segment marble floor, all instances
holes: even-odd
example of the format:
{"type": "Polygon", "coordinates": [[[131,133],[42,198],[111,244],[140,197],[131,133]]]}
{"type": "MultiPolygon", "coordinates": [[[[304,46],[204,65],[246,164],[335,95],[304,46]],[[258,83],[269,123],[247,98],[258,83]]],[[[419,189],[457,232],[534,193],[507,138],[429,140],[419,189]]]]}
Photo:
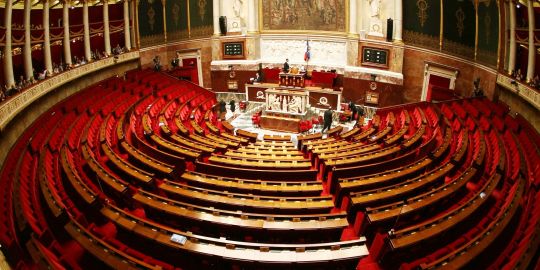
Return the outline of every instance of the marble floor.
{"type": "MultiPolygon", "coordinates": [[[[318,125],[309,131],[303,134],[282,132],[275,131],[263,129],[259,127],[253,126],[251,118],[254,113],[263,109],[262,105],[259,106],[255,106],[247,109],[246,112],[241,112],[240,113],[238,109],[234,114],[229,110],[227,112],[226,117],[235,128],[235,130],[240,129],[250,132],[258,134],[258,140],[263,140],[264,135],[291,135],[291,140],[296,146],[298,141],[296,136],[316,133],[320,133],[322,129],[322,125],[318,125]]],[[[356,121],[351,121],[343,123],[339,123],[338,121],[333,121],[332,128],[338,126],[338,125],[343,126],[343,133],[351,129],[356,125],[356,121]]],[[[319,112],[315,111],[311,111],[313,115],[317,115],[319,112]]],[[[327,134],[323,134],[322,138],[326,138],[327,134]]]]}

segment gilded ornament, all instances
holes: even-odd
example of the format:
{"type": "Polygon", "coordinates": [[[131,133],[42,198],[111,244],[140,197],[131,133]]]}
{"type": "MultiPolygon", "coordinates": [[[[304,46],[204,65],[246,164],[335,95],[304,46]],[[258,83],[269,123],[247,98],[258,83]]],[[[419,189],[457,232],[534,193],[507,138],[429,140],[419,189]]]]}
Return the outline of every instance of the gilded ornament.
{"type": "Polygon", "coordinates": [[[486,45],[489,45],[489,42],[491,34],[491,16],[487,12],[485,16],[484,19],[484,23],[485,31],[486,45]]]}
{"type": "Polygon", "coordinates": [[[461,7],[456,11],[455,15],[457,20],[456,28],[457,27],[459,37],[462,38],[463,33],[464,29],[464,21],[466,17],[464,12],[461,7]]]}
{"type": "Polygon", "coordinates": [[[207,2],[206,0],[199,0],[198,3],[199,11],[199,15],[201,19],[201,21],[204,21],[204,18],[206,14],[206,10],[207,2]]]}
{"type": "Polygon", "coordinates": [[[425,22],[426,22],[428,18],[428,14],[427,11],[429,7],[429,6],[426,0],[417,0],[416,4],[418,9],[418,11],[417,15],[421,26],[423,29],[425,22]]]}

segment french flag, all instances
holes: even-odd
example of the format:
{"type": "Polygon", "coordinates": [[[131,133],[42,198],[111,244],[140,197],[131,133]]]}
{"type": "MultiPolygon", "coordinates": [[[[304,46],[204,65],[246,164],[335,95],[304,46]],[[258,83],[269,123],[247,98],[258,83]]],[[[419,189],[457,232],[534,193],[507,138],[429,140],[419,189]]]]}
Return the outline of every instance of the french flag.
{"type": "Polygon", "coordinates": [[[308,62],[310,60],[311,56],[309,42],[309,40],[307,40],[306,43],[306,51],[304,55],[304,61],[308,62]]]}

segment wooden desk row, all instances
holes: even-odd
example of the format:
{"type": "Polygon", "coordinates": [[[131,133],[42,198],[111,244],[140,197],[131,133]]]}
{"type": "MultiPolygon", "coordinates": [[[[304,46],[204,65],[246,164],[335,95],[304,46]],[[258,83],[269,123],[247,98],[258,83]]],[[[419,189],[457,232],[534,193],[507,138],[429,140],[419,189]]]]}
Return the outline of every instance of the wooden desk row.
{"type": "Polygon", "coordinates": [[[401,140],[406,133],[408,132],[409,128],[409,126],[408,125],[404,125],[395,133],[390,135],[385,139],[384,140],[384,144],[387,145],[391,145],[401,140]]]}
{"type": "Polygon", "coordinates": [[[486,196],[485,198],[489,198],[502,177],[500,175],[496,174],[484,184],[482,188],[477,191],[474,195],[470,197],[468,201],[458,207],[453,209],[445,214],[418,224],[398,230],[392,235],[391,234],[389,243],[392,250],[398,250],[406,248],[419,243],[427,239],[432,239],[450,229],[457,224],[459,224],[468,217],[472,215],[487,201],[478,195],[483,192],[486,196]]]}
{"type": "Polygon", "coordinates": [[[374,127],[370,127],[356,135],[352,136],[352,141],[359,141],[363,140],[368,137],[372,134],[376,132],[378,130],[374,127]]]}
{"type": "Polygon", "coordinates": [[[450,182],[424,193],[414,196],[402,201],[377,207],[367,207],[365,213],[367,226],[374,228],[380,228],[382,224],[391,225],[391,221],[395,221],[398,216],[403,220],[415,214],[421,214],[420,212],[446,200],[449,201],[456,201],[451,198],[464,188],[466,184],[477,176],[478,172],[475,168],[470,167],[462,173],[458,175],[450,182]]]}
{"type": "Polygon", "coordinates": [[[147,220],[140,219],[113,206],[109,205],[102,208],[101,213],[116,224],[121,229],[153,242],[170,250],[181,250],[190,254],[201,256],[208,259],[212,257],[246,263],[257,263],[290,264],[295,263],[316,265],[320,267],[324,264],[332,265],[341,264],[352,266],[357,264],[358,259],[368,254],[364,237],[356,240],[316,244],[303,244],[299,245],[289,244],[267,244],[240,242],[201,236],[186,232],[179,231],[147,220]],[[170,240],[173,233],[184,236],[188,239],[186,243],[182,245],[170,240]]]}
{"type": "Polygon", "coordinates": [[[476,258],[498,239],[498,238],[509,225],[509,224],[520,207],[519,200],[522,198],[524,190],[524,183],[523,179],[516,182],[517,188],[508,201],[503,209],[501,209],[491,223],[475,237],[469,240],[466,244],[450,253],[435,261],[428,264],[422,264],[420,269],[432,269],[436,268],[457,269],[467,267],[468,264],[476,258]]]}
{"type": "Polygon", "coordinates": [[[72,154],[67,152],[69,151],[67,147],[63,146],[60,153],[60,162],[67,179],[74,189],[87,204],[90,205],[94,203],[96,199],[97,195],[84,183],[82,179],[79,175],[76,169],[72,158],[67,157],[72,154]]]}
{"type": "Polygon", "coordinates": [[[283,153],[270,154],[266,153],[252,153],[233,150],[229,150],[223,155],[228,156],[235,157],[252,159],[271,160],[289,160],[306,161],[310,161],[306,159],[305,159],[303,155],[300,153],[295,154],[283,153]]]}
{"type": "Polygon", "coordinates": [[[125,141],[122,141],[120,144],[121,149],[123,149],[128,155],[134,161],[153,171],[153,172],[162,177],[175,178],[177,174],[181,173],[184,169],[182,164],[175,166],[171,166],[168,164],[164,163],[159,160],[155,159],[148,155],[142,152],[125,141]]]}
{"type": "Polygon", "coordinates": [[[370,152],[367,154],[354,157],[338,158],[340,157],[330,158],[323,161],[323,162],[326,167],[332,166],[339,167],[351,166],[360,164],[368,162],[374,162],[381,159],[386,158],[392,155],[396,154],[401,151],[401,146],[394,146],[392,147],[384,148],[380,150],[370,152]]]}
{"type": "Polygon", "coordinates": [[[187,171],[181,175],[181,179],[194,186],[214,188],[230,191],[234,191],[264,195],[281,195],[290,197],[299,196],[313,196],[320,195],[323,189],[321,181],[307,181],[301,182],[284,180],[279,182],[256,180],[252,180],[240,178],[224,177],[189,171],[187,171]]]}
{"type": "MultiPolygon", "coordinates": [[[[160,212],[166,214],[165,220],[170,219],[177,221],[180,219],[185,222],[188,228],[196,223],[208,227],[213,227],[208,230],[221,233],[228,230],[232,233],[244,230],[249,230],[254,233],[258,233],[283,234],[293,231],[297,233],[309,233],[311,237],[321,239],[332,234],[334,239],[339,239],[342,230],[349,225],[345,212],[336,213],[316,214],[282,215],[269,213],[267,214],[259,214],[242,211],[231,211],[219,209],[212,207],[204,207],[178,201],[155,195],[151,193],[141,191],[133,196],[133,200],[146,207],[145,208],[150,213],[160,212]],[[316,233],[330,234],[325,236],[321,235],[317,236],[316,233]]],[[[262,239],[266,236],[261,236],[257,239],[262,239]]],[[[172,222],[178,224],[182,224],[182,222],[172,222]]]]}
{"type": "Polygon", "coordinates": [[[82,153],[84,160],[86,160],[88,166],[91,170],[96,176],[98,181],[102,181],[109,187],[118,194],[124,194],[127,190],[128,183],[121,179],[119,179],[107,172],[99,162],[95,158],[93,154],[91,154],[91,150],[86,144],[82,144],[82,153]]]}
{"type": "Polygon", "coordinates": [[[274,168],[273,170],[267,169],[263,169],[243,168],[236,166],[221,165],[204,162],[196,161],[196,171],[203,172],[220,176],[233,177],[240,177],[248,179],[271,181],[280,181],[284,180],[291,181],[316,181],[317,170],[311,169],[297,169],[293,170],[283,169],[278,169],[274,168]]]}
{"type": "Polygon", "coordinates": [[[248,148],[244,146],[240,146],[236,151],[246,153],[252,153],[257,154],[255,153],[266,154],[272,154],[291,155],[296,155],[302,153],[295,149],[291,149],[271,148],[248,148]]]}
{"type": "Polygon", "coordinates": [[[111,164],[115,166],[126,178],[136,180],[133,184],[148,186],[152,186],[154,181],[154,174],[145,171],[141,169],[134,166],[130,163],[118,156],[110,147],[107,143],[102,143],[102,149],[105,154],[108,158],[111,164]]]}
{"type": "Polygon", "coordinates": [[[329,213],[334,206],[331,196],[297,197],[256,196],[249,194],[223,192],[200,188],[165,180],[159,187],[162,190],[174,197],[184,201],[233,209],[243,209],[247,212],[260,213],[285,213],[289,214],[312,213],[329,213]]]}
{"type": "Polygon", "coordinates": [[[310,161],[305,159],[299,160],[292,159],[292,160],[281,159],[275,160],[270,160],[254,158],[248,158],[229,156],[213,154],[209,157],[209,161],[218,164],[222,164],[232,166],[238,166],[248,168],[255,168],[271,170],[272,169],[277,168],[285,170],[306,169],[310,169],[312,165],[310,161]]]}
{"type": "Polygon", "coordinates": [[[125,269],[129,270],[146,269],[162,269],[160,266],[147,263],[131,256],[124,252],[119,250],[111,245],[93,235],[85,228],[80,224],[72,220],[64,226],[66,232],[88,252],[96,258],[109,266],[113,269],[125,269]]]}
{"type": "Polygon", "coordinates": [[[415,163],[389,170],[380,173],[357,177],[339,178],[335,188],[336,202],[336,207],[340,205],[343,197],[352,192],[356,192],[379,188],[383,188],[387,186],[393,185],[407,177],[414,177],[427,169],[432,164],[432,160],[428,158],[423,158],[415,163]]]}
{"type": "Polygon", "coordinates": [[[188,160],[194,160],[200,157],[201,153],[201,152],[193,149],[189,149],[177,144],[175,144],[166,140],[165,140],[159,136],[155,135],[151,135],[150,137],[151,141],[153,141],[159,149],[184,158],[188,160]]]}
{"type": "Polygon", "coordinates": [[[363,209],[366,207],[378,205],[392,201],[398,200],[416,192],[418,192],[434,186],[440,185],[444,180],[444,179],[455,167],[451,162],[438,167],[426,174],[391,186],[385,187],[382,189],[375,189],[364,191],[350,193],[351,209],[357,211],[363,209]]]}
{"type": "Polygon", "coordinates": [[[194,150],[208,155],[209,154],[216,152],[216,148],[208,144],[204,143],[204,144],[190,138],[175,134],[172,134],[169,138],[174,142],[194,150]]]}

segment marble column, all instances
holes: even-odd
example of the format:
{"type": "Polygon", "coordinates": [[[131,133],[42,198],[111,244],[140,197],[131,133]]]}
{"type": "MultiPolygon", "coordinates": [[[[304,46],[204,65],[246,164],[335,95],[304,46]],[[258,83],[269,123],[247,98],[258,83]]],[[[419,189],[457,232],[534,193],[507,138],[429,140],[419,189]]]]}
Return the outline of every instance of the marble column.
{"type": "Polygon", "coordinates": [[[45,69],[47,70],[47,74],[51,76],[53,69],[52,64],[52,60],[50,44],[50,31],[49,10],[49,0],[44,0],[43,3],[43,19],[44,41],[43,49],[44,53],[44,57],[45,69]]]}
{"type": "Polygon", "coordinates": [[[136,0],[131,0],[127,2],[129,2],[130,10],[130,19],[131,27],[130,25],[131,33],[130,38],[132,47],[135,48],[137,47],[137,39],[136,41],[137,35],[137,26],[138,28],[136,21],[137,21],[136,16],[136,0]]]}
{"type": "Polygon", "coordinates": [[[219,22],[220,12],[220,0],[213,0],[213,17],[214,21],[213,22],[214,32],[214,36],[219,36],[220,34],[219,22]]]}
{"type": "Polygon", "coordinates": [[[109,24],[109,13],[108,0],[103,0],[103,21],[104,33],[103,31],[104,39],[104,43],[105,51],[107,55],[111,55],[110,33],[109,24]]]}
{"type": "Polygon", "coordinates": [[[247,32],[252,34],[258,32],[258,26],[257,22],[258,18],[258,14],[257,10],[256,5],[257,0],[248,0],[248,19],[247,32]]]}
{"type": "Polygon", "coordinates": [[[26,79],[34,78],[33,77],[32,54],[31,43],[31,28],[30,30],[31,22],[31,18],[32,0],[25,0],[24,5],[24,26],[25,32],[24,55],[23,53],[24,61],[24,67],[25,75],[26,79]]]}
{"type": "Polygon", "coordinates": [[[517,49],[516,44],[516,8],[515,4],[512,0],[509,5],[510,23],[510,31],[509,36],[510,34],[509,40],[510,38],[509,51],[509,58],[508,71],[511,75],[515,70],[516,52],[517,49]]]}
{"type": "Polygon", "coordinates": [[[534,77],[536,73],[535,68],[536,53],[535,40],[535,14],[533,5],[534,1],[528,0],[527,4],[528,16],[528,20],[529,40],[528,45],[529,43],[528,56],[528,64],[526,80],[527,82],[531,82],[534,77]]]}
{"type": "Polygon", "coordinates": [[[357,0],[349,0],[349,35],[355,36],[358,34],[357,23],[358,18],[357,13],[357,0]]]}
{"type": "Polygon", "coordinates": [[[125,46],[127,50],[130,50],[131,48],[130,26],[129,11],[129,2],[128,0],[124,0],[123,6],[124,16],[123,15],[124,21],[124,32],[125,46]]]}
{"type": "Polygon", "coordinates": [[[365,38],[365,29],[363,29],[363,21],[364,13],[367,11],[363,9],[363,3],[364,1],[359,0],[359,2],[357,2],[356,9],[355,14],[356,12],[356,27],[357,31],[359,34],[361,39],[365,38]]]}
{"type": "Polygon", "coordinates": [[[402,42],[402,38],[403,20],[403,0],[395,0],[394,5],[394,25],[395,23],[394,30],[394,41],[398,42],[402,42]]]}
{"type": "Polygon", "coordinates": [[[70,37],[69,20],[69,16],[70,0],[64,0],[63,5],[63,31],[64,29],[63,44],[64,58],[65,64],[70,65],[68,66],[72,65],[72,61],[70,45],[70,37]]]}
{"type": "Polygon", "coordinates": [[[89,18],[88,9],[88,1],[90,0],[83,0],[83,17],[84,37],[84,47],[85,57],[88,63],[89,62],[91,61],[91,53],[90,32],[89,18]]]}
{"type": "Polygon", "coordinates": [[[4,78],[5,84],[9,87],[15,84],[13,69],[12,60],[12,34],[11,24],[12,12],[13,0],[5,0],[4,16],[5,34],[4,57],[4,78]]]}

